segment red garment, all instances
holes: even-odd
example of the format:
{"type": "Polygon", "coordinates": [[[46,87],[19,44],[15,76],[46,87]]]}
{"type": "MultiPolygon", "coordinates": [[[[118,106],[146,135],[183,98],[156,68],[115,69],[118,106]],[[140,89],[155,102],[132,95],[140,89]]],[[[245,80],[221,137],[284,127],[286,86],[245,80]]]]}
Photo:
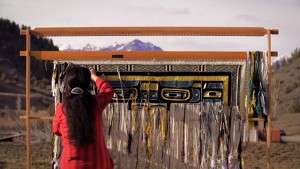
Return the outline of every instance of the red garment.
{"type": "Polygon", "coordinates": [[[105,143],[103,132],[102,123],[102,113],[105,108],[111,100],[113,96],[113,90],[110,83],[99,77],[96,81],[96,85],[99,91],[99,95],[95,96],[96,102],[96,106],[93,111],[95,119],[95,125],[94,129],[95,133],[95,139],[94,143],[88,145],[83,147],[76,147],[70,144],[70,141],[68,137],[68,131],[66,115],[63,113],[62,104],[63,103],[59,103],[57,107],[53,125],[52,129],[55,134],[62,137],[62,142],[63,148],[62,153],[60,159],[60,165],[61,169],[113,169],[113,163],[110,157],[110,155],[105,143]]]}

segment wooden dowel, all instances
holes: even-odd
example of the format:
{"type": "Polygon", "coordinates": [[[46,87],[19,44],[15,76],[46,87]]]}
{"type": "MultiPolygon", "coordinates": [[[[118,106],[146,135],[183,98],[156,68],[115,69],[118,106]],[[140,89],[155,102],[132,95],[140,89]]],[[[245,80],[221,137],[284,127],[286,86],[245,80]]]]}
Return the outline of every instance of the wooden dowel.
{"type": "Polygon", "coordinates": [[[267,127],[267,169],[271,169],[271,139],[272,141],[271,130],[272,126],[271,119],[271,100],[272,102],[271,98],[272,94],[271,93],[271,69],[272,71],[271,66],[271,32],[269,29],[267,33],[268,49],[268,81],[269,81],[267,89],[268,93],[268,111],[267,118],[268,122],[267,127]]]}
{"type": "MultiPolygon", "coordinates": [[[[276,51],[271,51],[271,57],[274,57],[278,56],[278,52],[276,51]]],[[[266,56],[269,56],[269,53],[267,51],[266,56]]]]}
{"type": "MultiPolygon", "coordinates": [[[[241,51],[242,52],[236,51],[221,51],[217,52],[213,51],[201,51],[197,52],[193,51],[30,51],[30,55],[42,60],[65,60],[65,59],[69,60],[92,59],[103,59],[126,60],[150,60],[157,59],[155,60],[174,59],[186,60],[193,59],[217,59],[221,60],[240,59],[247,59],[247,52],[241,51]]],[[[24,57],[25,51],[20,51],[20,55],[24,57]]]]}
{"type": "Polygon", "coordinates": [[[277,29],[271,29],[270,32],[270,34],[278,35],[279,34],[279,30],[277,29]]]}
{"type": "MultiPolygon", "coordinates": [[[[267,30],[262,27],[50,27],[48,28],[36,28],[30,32],[32,35],[39,36],[263,36],[267,34],[267,30]]],[[[274,29],[274,33],[276,33],[276,29],[274,29]]]]}
{"type": "MultiPolygon", "coordinates": [[[[49,116],[29,116],[29,119],[46,120],[53,120],[53,117],[49,116]]],[[[25,119],[26,121],[27,117],[28,116],[19,116],[21,117],[19,118],[24,120],[25,119]]]]}
{"type": "Polygon", "coordinates": [[[21,30],[20,31],[20,35],[25,35],[26,37],[27,33],[27,29],[23,29],[21,30]]]}
{"type": "Polygon", "coordinates": [[[266,119],[262,118],[248,118],[248,121],[264,121],[266,119]]]}
{"type": "MultiPolygon", "coordinates": [[[[47,60],[58,59],[116,59],[116,57],[114,58],[113,55],[123,56],[117,59],[169,59],[168,55],[178,56],[182,55],[181,59],[245,59],[245,53],[240,51],[221,51],[217,52],[213,51],[160,51],[162,52],[156,51],[117,51],[119,52],[113,51],[30,51],[30,55],[35,57],[38,59],[47,60]],[[147,58],[144,56],[149,56],[147,58]]],[[[278,56],[278,51],[271,51],[271,56],[274,57],[278,56]]],[[[20,56],[26,56],[26,51],[20,51],[20,56]]],[[[265,54],[268,56],[268,52],[265,54]]],[[[174,59],[179,59],[178,57],[174,59]]]]}

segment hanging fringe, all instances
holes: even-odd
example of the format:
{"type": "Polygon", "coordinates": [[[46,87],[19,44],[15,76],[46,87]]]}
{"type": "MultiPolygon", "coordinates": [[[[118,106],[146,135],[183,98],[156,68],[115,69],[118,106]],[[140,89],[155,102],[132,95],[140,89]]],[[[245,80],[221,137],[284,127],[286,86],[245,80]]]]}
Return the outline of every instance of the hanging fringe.
{"type": "Polygon", "coordinates": [[[268,95],[268,83],[269,85],[268,72],[271,70],[268,70],[268,60],[266,55],[262,52],[261,53],[262,57],[261,58],[261,72],[262,80],[261,84],[262,92],[261,90],[262,95],[261,100],[262,106],[262,110],[264,115],[267,116],[268,109],[268,105],[269,103],[267,101],[269,96],[268,95]]]}
{"type": "MultiPolygon", "coordinates": [[[[266,120],[268,110],[267,109],[268,105],[267,100],[268,100],[268,96],[266,92],[267,90],[268,78],[267,74],[268,72],[267,59],[263,52],[255,51],[257,52],[249,52],[250,73],[248,81],[248,98],[247,103],[248,103],[247,107],[248,117],[251,118],[264,117],[266,120]]],[[[258,125],[258,123],[256,122],[248,122],[249,124],[249,131],[251,131],[253,127],[258,125]]]]}
{"type": "Polygon", "coordinates": [[[221,117],[221,112],[223,108],[221,102],[210,103],[210,109],[212,118],[211,119],[211,125],[210,123],[211,132],[212,150],[211,163],[210,167],[212,168],[216,168],[218,166],[217,161],[219,161],[218,158],[219,153],[218,152],[220,145],[220,135],[221,117]]]}
{"type": "Polygon", "coordinates": [[[58,78],[57,74],[58,74],[57,66],[57,62],[55,60],[53,63],[53,70],[51,84],[51,88],[52,94],[55,98],[56,94],[56,86],[58,78]]]}
{"type": "Polygon", "coordinates": [[[201,132],[200,134],[201,142],[200,146],[201,144],[200,158],[201,160],[200,164],[200,168],[207,168],[207,163],[208,155],[209,149],[208,151],[209,139],[209,128],[208,121],[209,107],[209,103],[207,102],[203,102],[201,108],[202,106],[202,110],[200,114],[201,132]]]}
{"type": "Polygon", "coordinates": [[[234,168],[238,169],[240,165],[239,158],[238,148],[240,143],[241,143],[242,129],[243,127],[241,119],[241,114],[240,114],[238,106],[233,106],[231,112],[231,118],[230,137],[229,147],[228,164],[228,168],[234,168]]]}
{"type": "Polygon", "coordinates": [[[146,138],[144,139],[146,139],[147,151],[146,150],[148,157],[149,161],[151,157],[153,152],[152,137],[152,124],[153,118],[155,111],[155,109],[150,109],[149,112],[148,122],[147,123],[145,129],[146,138]]]}
{"type": "Polygon", "coordinates": [[[54,136],[52,141],[53,153],[52,168],[53,169],[57,169],[61,168],[59,166],[60,158],[62,150],[62,146],[60,145],[62,145],[61,141],[61,137],[55,136],[54,136]]]}
{"type": "Polygon", "coordinates": [[[229,135],[228,128],[227,117],[222,102],[212,102],[208,101],[201,104],[200,115],[200,130],[201,128],[200,137],[200,152],[199,156],[200,160],[200,168],[227,168],[227,157],[228,135],[229,135]]]}
{"type": "Polygon", "coordinates": [[[227,160],[228,142],[229,132],[228,128],[229,128],[227,120],[228,118],[226,114],[227,114],[228,108],[222,106],[222,108],[220,112],[221,116],[220,134],[220,145],[219,150],[221,158],[220,163],[220,168],[227,169],[228,167],[227,163],[228,159],[227,160]]]}
{"type": "Polygon", "coordinates": [[[160,108],[161,112],[161,132],[162,140],[165,142],[167,138],[168,121],[168,116],[167,109],[165,107],[161,107],[163,108],[160,108]]]}
{"type": "MultiPolygon", "coordinates": [[[[52,79],[51,83],[52,87],[52,93],[54,97],[54,101],[55,109],[56,111],[56,106],[60,103],[62,98],[60,90],[61,82],[62,81],[60,70],[58,66],[56,61],[54,61],[54,66],[52,75],[52,79]]],[[[62,146],[61,137],[57,136],[54,134],[53,133],[52,144],[52,158],[53,156],[52,164],[52,168],[55,169],[59,169],[59,165],[60,157],[62,150],[62,146]]]]}

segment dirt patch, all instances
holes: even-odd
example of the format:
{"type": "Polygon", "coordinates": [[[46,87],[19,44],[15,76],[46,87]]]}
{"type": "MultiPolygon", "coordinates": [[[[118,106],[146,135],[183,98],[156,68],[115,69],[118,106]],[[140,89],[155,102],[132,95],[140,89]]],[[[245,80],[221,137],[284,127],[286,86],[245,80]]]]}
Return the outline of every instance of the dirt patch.
{"type": "MultiPolygon", "coordinates": [[[[25,169],[26,167],[26,146],[24,143],[16,142],[0,142],[0,168],[3,169],[25,169]]],[[[48,143],[32,143],[31,147],[32,149],[31,150],[32,168],[41,169],[47,169],[51,168],[51,143],[47,142],[48,143]]]]}

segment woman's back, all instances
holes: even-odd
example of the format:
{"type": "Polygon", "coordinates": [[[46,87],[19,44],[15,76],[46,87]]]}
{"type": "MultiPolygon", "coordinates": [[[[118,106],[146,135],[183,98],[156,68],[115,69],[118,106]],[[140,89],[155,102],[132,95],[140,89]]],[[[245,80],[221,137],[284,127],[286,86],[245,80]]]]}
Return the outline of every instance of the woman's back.
{"type": "Polygon", "coordinates": [[[95,101],[95,107],[91,111],[93,119],[93,123],[92,125],[94,136],[92,142],[86,145],[80,146],[76,145],[76,140],[70,138],[70,130],[69,128],[67,111],[63,103],[58,104],[54,120],[53,127],[53,132],[57,135],[62,136],[62,142],[63,148],[62,153],[60,159],[60,166],[62,169],[67,168],[69,169],[74,168],[78,169],[81,168],[86,168],[84,169],[92,168],[94,169],[99,168],[103,169],[108,168],[113,168],[113,163],[110,157],[109,152],[106,147],[102,126],[102,113],[105,108],[110,101],[113,95],[113,90],[109,83],[103,79],[99,78],[95,78],[96,85],[100,93],[97,96],[93,96],[93,100],[95,101]]]}

